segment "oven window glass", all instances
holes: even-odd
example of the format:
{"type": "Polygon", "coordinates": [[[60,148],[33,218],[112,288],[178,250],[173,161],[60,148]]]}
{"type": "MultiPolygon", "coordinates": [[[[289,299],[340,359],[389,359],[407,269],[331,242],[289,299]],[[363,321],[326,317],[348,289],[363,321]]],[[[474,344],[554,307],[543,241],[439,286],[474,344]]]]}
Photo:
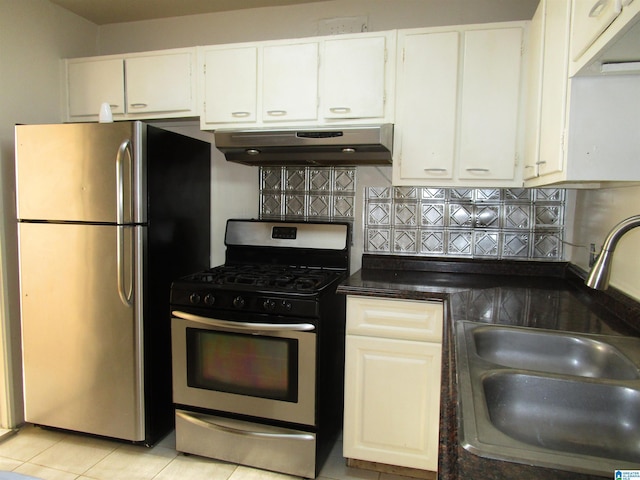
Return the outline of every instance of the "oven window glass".
{"type": "Polygon", "coordinates": [[[297,402],[298,392],[297,378],[298,340],[288,339],[187,328],[187,380],[189,387],[193,387],[229,393],[293,402],[297,402]]]}

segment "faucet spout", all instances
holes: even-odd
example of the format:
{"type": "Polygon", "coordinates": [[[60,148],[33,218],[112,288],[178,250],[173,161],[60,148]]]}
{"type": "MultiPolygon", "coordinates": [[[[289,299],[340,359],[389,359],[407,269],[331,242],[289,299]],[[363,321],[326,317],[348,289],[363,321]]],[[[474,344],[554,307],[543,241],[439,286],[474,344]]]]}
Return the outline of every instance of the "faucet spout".
{"type": "Polygon", "coordinates": [[[618,242],[623,235],[632,229],[640,226],[640,215],[635,215],[624,220],[614,226],[607,236],[604,243],[600,254],[590,271],[585,283],[588,287],[599,290],[605,290],[609,284],[611,264],[614,251],[618,242]]]}

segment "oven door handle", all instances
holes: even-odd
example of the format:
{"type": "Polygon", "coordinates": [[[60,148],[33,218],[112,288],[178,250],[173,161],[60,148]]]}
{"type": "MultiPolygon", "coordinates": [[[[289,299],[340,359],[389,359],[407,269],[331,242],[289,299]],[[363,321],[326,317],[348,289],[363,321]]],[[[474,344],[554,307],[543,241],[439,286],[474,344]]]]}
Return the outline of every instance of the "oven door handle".
{"type": "Polygon", "coordinates": [[[216,423],[206,417],[193,413],[186,413],[178,411],[177,410],[176,415],[193,424],[207,428],[233,434],[244,436],[261,438],[284,439],[292,439],[314,441],[314,435],[303,433],[281,433],[246,430],[216,423]]]}
{"type": "Polygon", "coordinates": [[[308,323],[295,323],[291,324],[271,323],[260,323],[240,322],[220,320],[179,311],[172,311],[172,315],[175,317],[203,324],[208,326],[225,328],[226,329],[240,331],[263,332],[267,331],[271,332],[276,331],[315,331],[315,325],[308,323]]]}

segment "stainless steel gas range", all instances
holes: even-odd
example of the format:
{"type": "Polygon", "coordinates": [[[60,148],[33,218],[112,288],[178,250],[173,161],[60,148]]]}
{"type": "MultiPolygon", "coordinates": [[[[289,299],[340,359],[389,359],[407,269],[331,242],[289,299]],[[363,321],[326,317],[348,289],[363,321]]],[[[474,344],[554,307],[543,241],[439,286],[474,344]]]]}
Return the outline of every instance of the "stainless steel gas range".
{"type": "Polygon", "coordinates": [[[298,222],[276,222],[253,220],[228,220],[225,234],[226,264],[176,280],[171,291],[174,402],[176,406],[176,447],[180,451],[309,478],[316,476],[340,430],[342,423],[343,399],[345,299],[335,293],[336,287],[348,274],[350,242],[350,225],[346,223],[298,222]]]}

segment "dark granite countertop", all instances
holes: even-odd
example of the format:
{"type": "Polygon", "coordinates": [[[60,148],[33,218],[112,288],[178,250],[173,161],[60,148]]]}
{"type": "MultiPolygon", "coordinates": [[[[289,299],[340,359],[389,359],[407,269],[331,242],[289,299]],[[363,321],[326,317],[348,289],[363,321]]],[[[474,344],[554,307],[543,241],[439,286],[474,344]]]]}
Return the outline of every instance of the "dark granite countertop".
{"type": "Polygon", "coordinates": [[[338,287],[338,293],[403,299],[442,300],[445,307],[445,324],[443,339],[443,354],[439,467],[438,478],[442,480],[498,480],[507,479],[532,480],[536,479],[583,480],[604,478],[480,457],[460,447],[457,437],[458,419],[454,331],[456,321],[467,321],[602,334],[640,336],[640,306],[638,302],[611,288],[604,292],[588,289],[583,282],[585,273],[570,264],[562,262],[537,262],[478,260],[438,259],[419,257],[365,255],[361,270],[353,274],[338,287]]]}

